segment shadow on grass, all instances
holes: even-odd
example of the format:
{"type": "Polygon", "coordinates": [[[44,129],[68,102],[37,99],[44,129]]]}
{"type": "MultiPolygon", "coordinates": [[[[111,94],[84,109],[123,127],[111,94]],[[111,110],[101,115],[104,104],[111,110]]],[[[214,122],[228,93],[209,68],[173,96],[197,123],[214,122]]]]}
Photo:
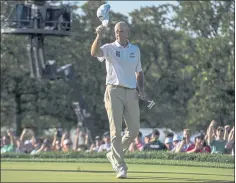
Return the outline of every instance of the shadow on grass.
{"type": "MultiPolygon", "coordinates": [[[[156,177],[150,176],[146,176],[144,177],[128,177],[128,179],[135,180],[141,179],[158,180],[158,182],[162,182],[160,181],[164,180],[162,181],[167,180],[173,181],[174,179],[176,183],[179,182],[207,182],[218,183],[229,182],[231,181],[215,180],[210,179],[192,178],[184,178],[172,177],[168,177],[154,176],[156,177]]],[[[232,180],[231,182],[233,182],[232,180]]]]}

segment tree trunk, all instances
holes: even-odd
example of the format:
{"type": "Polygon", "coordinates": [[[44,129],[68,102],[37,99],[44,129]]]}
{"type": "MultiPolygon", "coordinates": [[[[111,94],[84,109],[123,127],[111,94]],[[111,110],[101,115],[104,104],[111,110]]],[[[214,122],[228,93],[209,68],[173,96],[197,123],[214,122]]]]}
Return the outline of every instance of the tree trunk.
{"type": "Polygon", "coordinates": [[[21,95],[16,93],[15,95],[16,111],[16,122],[15,120],[16,124],[16,136],[19,137],[21,133],[21,112],[22,114],[21,107],[21,95]]]}

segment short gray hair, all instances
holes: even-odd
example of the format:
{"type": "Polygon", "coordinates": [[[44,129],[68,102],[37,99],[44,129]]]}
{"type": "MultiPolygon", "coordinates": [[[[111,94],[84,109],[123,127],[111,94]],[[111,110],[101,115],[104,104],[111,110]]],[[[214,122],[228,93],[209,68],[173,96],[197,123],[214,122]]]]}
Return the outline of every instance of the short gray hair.
{"type": "Polygon", "coordinates": [[[117,23],[116,24],[114,28],[114,32],[116,27],[116,26],[120,24],[124,24],[127,25],[127,26],[130,31],[130,26],[128,22],[124,21],[121,21],[117,23]]]}

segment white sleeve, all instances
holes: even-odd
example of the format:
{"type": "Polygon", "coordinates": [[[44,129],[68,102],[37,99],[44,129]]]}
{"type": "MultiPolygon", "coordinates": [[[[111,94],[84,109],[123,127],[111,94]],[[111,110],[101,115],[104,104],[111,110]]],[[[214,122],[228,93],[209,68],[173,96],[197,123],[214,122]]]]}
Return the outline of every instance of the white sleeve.
{"type": "Polygon", "coordinates": [[[104,144],[101,144],[99,147],[98,152],[102,152],[104,149],[104,144]]]}
{"type": "Polygon", "coordinates": [[[137,48],[138,49],[137,60],[136,72],[141,72],[142,71],[141,62],[141,57],[140,50],[141,49],[137,48]]]}
{"type": "Polygon", "coordinates": [[[100,49],[101,49],[103,53],[103,57],[97,57],[100,62],[104,61],[103,60],[108,58],[109,54],[110,44],[106,44],[100,47],[100,49]]]}

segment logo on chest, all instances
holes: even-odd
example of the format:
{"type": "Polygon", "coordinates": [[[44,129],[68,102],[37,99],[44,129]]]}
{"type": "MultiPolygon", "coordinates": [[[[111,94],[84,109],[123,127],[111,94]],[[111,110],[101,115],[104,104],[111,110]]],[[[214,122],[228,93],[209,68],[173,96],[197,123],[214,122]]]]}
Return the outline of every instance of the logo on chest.
{"type": "Polygon", "coordinates": [[[129,56],[129,58],[135,58],[135,53],[130,53],[129,56]]]}
{"type": "Polygon", "coordinates": [[[116,51],[116,57],[120,57],[120,51],[116,51]]]}

